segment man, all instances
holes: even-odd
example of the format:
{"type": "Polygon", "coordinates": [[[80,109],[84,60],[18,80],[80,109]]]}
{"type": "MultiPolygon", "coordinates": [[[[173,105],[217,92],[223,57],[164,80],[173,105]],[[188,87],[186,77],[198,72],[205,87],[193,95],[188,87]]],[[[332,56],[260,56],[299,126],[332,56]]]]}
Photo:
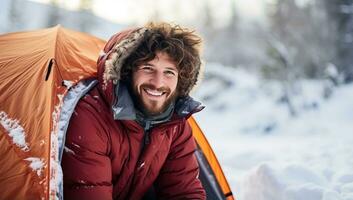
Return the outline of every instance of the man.
{"type": "Polygon", "coordinates": [[[195,145],[190,126],[185,120],[194,113],[200,111],[203,107],[189,96],[189,92],[197,82],[201,65],[199,50],[201,39],[193,32],[178,26],[163,23],[161,24],[151,24],[137,29],[124,31],[113,36],[106,45],[102,54],[98,60],[98,84],[91,89],[85,97],[80,100],[75,109],[75,113],[71,118],[66,137],[65,150],[62,160],[62,164],[64,179],[64,199],[120,199],[134,199],[151,198],[150,193],[158,199],[205,199],[205,192],[198,177],[199,169],[194,153],[195,145]]]}

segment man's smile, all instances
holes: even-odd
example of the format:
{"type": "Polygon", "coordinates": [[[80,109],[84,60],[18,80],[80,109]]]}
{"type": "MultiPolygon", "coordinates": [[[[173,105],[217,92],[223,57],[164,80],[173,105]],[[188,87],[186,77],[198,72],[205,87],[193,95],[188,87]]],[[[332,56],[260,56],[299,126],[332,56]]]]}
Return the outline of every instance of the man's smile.
{"type": "Polygon", "coordinates": [[[147,94],[157,97],[164,95],[166,92],[163,92],[156,90],[145,88],[143,89],[147,94]]]}

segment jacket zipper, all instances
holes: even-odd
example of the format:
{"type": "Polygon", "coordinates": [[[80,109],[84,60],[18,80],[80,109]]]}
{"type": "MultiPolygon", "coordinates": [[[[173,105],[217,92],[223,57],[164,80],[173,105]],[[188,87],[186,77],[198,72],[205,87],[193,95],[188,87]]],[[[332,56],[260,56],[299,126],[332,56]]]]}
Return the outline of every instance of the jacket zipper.
{"type": "Polygon", "coordinates": [[[145,145],[150,143],[150,136],[151,122],[149,121],[147,121],[145,127],[144,126],[145,133],[144,137],[145,135],[144,145],[145,143],[145,145]]]}
{"type": "Polygon", "coordinates": [[[150,134],[151,122],[149,121],[147,121],[144,127],[144,135],[141,151],[141,155],[144,149],[146,144],[147,145],[150,144],[150,134]]]}
{"type": "MultiPolygon", "coordinates": [[[[139,169],[143,163],[142,161],[141,163],[141,158],[144,151],[146,145],[150,144],[150,131],[151,123],[149,122],[148,121],[144,127],[144,134],[142,143],[140,151],[137,162],[137,165],[135,166],[135,170],[133,174],[132,181],[131,183],[134,184],[136,180],[136,174],[139,169]]],[[[128,193],[130,197],[131,195],[131,190],[132,188],[130,186],[130,191],[128,193]]]]}
{"type": "Polygon", "coordinates": [[[145,130],[144,137],[144,142],[143,147],[146,145],[150,144],[150,132],[148,129],[146,132],[145,130]]]}

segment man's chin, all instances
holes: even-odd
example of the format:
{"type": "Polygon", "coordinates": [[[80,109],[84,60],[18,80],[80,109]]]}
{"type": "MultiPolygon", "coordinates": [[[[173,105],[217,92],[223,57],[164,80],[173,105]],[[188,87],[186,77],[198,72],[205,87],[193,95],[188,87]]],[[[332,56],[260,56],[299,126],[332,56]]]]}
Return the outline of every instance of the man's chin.
{"type": "Polygon", "coordinates": [[[156,116],[161,114],[166,110],[167,106],[168,105],[165,105],[157,107],[153,106],[149,106],[145,104],[144,106],[143,104],[143,110],[144,114],[148,115],[149,116],[156,116]]]}
{"type": "Polygon", "coordinates": [[[140,104],[140,111],[141,111],[147,116],[157,116],[161,114],[167,110],[167,109],[176,98],[176,93],[173,93],[173,94],[169,96],[161,102],[162,101],[156,101],[144,98],[140,98],[144,95],[140,95],[138,99],[139,99],[140,104]]]}

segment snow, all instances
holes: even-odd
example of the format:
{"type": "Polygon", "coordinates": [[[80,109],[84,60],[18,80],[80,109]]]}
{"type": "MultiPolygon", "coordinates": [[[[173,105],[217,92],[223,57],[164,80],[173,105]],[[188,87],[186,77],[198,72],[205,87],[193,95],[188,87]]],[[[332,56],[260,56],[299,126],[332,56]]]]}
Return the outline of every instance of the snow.
{"type": "Polygon", "coordinates": [[[26,134],[23,127],[20,124],[19,120],[9,118],[7,114],[3,111],[0,111],[0,122],[1,124],[5,129],[8,133],[9,135],[12,139],[13,143],[17,146],[23,151],[29,151],[29,147],[27,144],[25,139],[26,135],[26,134]]]}
{"type": "Polygon", "coordinates": [[[30,162],[30,166],[34,172],[35,170],[37,174],[39,176],[41,176],[43,168],[45,165],[43,159],[42,159],[35,157],[30,157],[25,159],[23,159],[30,162]]]}
{"type": "Polygon", "coordinates": [[[75,152],[66,146],[65,145],[64,149],[66,153],[75,154],[75,152]]]}
{"type": "Polygon", "coordinates": [[[67,88],[68,89],[69,89],[73,86],[74,82],[73,81],[63,80],[63,86],[64,84],[67,88]]]}
{"type": "Polygon", "coordinates": [[[56,161],[52,159],[50,160],[51,166],[51,172],[50,183],[50,195],[55,197],[50,199],[57,199],[55,200],[62,199],[62,197],[57,196],[57,194],[58,186],[59,188],[61,184],[62,186],[63,174],[62,169],[59,163],[56,161]]]}
{"type": "MultiPolygon", "coordinates": [[[[20,148],[21,150],[26,152],[30,150],[30,149],[25,139],[26,135],[24,129],[20,124],[19,120],[9,118],[7,114],[3,111],[1,111],[0,114],[0,122],[3,127],[7,130],[9,135],[12,139],[14,144],[20,148]]],[[[25,159],[23,159],[30,162],[29,166],[33,169],[32,170],[36,172],[38,176],[41,176],[44,165],[43,159],[42,159],[35,157],[30,157],[25,159]]],[[[44,141],[41,141],[41,145],[42,143],[44,141]]]]}
{"type": "Polygon", "coordinates": [[[59,144],[58,127],[60,111],[63,101],[63,96],[62,94],[58,94],[57,96],[59,100],[58,104],[54,107],[54,110],[52,114],[52,122],[53,124],[51,134],[50,133],[51,138],[50,159],[50,181],[49,183],[50,195],[52,199],[59,199],[61,198],[57,196],[57,192],[58,188],[62,183],[62,172],[61,167],[59,163],[59,158],[58,154],[59,150],[58,142],[59,144]]]}
{"type": "Polygon", "coordinates": [[[344,200],[353,200],[353,146],[353,122],[353,84],[343,85],[335,87],[330,97],[324,97],[324,92],[327,86],[327,80],[300,80],[293,85],[290,93],[290,97],[297,114],[292,117],[283,98],[283,87],[279,81],[263,80],[254,74],[241,69],[236,69],[210,63],[206,66],[205,80],[199,86],[193,95],[197,99],[201,100],[206,106],[204,110],[194,116],[205,133],[219,160],[227,177],[233,192],[238,200],[344,200]]]}
{"type": "Polygon", "coordinates": [[[138,168],[139,170],[143,168],[145,164],[145,162],[142,162],[139,166],[138,168]]]}

